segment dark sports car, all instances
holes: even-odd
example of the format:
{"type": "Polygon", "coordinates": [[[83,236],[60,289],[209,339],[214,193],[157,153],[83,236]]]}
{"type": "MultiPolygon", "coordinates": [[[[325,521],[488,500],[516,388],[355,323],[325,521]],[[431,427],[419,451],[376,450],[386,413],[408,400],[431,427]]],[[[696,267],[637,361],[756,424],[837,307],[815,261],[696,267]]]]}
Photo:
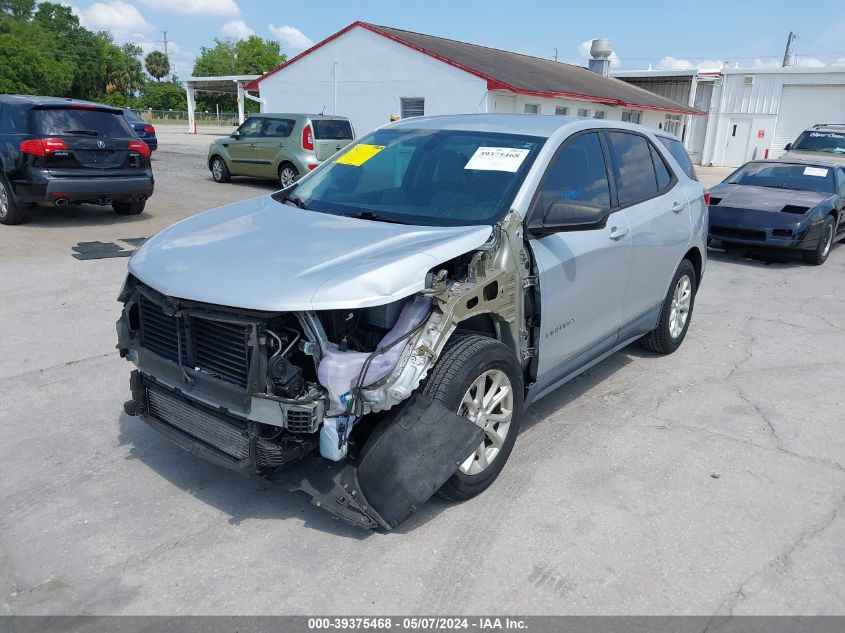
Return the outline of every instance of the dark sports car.
{"type": "Polygon", "coordinates": [[[845,167],[817,162],[774,160],[749,162],[735,171],[721,183],[710,189],[709,239],[721,241],[727,250],[733,248],[751,250],[765,248],[789,249],[800,253],[805,261],[818,265],[824,263],[834,242],[845,238],[845,167]]]}

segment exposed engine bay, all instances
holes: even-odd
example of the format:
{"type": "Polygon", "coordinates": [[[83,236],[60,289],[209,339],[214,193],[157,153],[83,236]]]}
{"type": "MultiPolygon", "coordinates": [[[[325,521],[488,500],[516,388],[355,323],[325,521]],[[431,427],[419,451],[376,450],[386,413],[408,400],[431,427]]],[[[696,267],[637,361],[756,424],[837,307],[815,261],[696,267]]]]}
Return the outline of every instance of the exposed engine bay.
{"type": "MultiPolygon", "coordinates": [[[[438,358],[452,333],[459,328],[495,337],[514,349],[527,372],[530,368],[532,327],[530,295],[530,262],[523,247],[520,218],[510,213],[495,229],[485,246],[430,269],[424,291],[398,301],[373,307],[302,312],[267,313],[203,304],[164,295],[130,275],[119,298],[125,305],[117,325],[120,354],[138,366],[131,379],[133,399],[125,405],[127,413],[137,415],[185,449],[221,465],[248,474],[276,469],[315,450],[332,462],[342,462],[352,451],[356,456],[372,435],[380,435],[380,455],[371,456],[370,463],[392,461],[384,452],[407,451],[410,443],[394,432],[396,447],[391,446],[377,426],[403,413],[425,419],[432,402],[408,402],[438,358]]],[[[478,443],[477,428],[452,412],[438,412],[451,426],[438,439],[466,454],[478,443]]],[[[333,512],[364,526],[389,528],[404,517],[405,509],[386,517],[356,506],[353,493],[333,512]]],[[[428,496],[454,472],[456,456],[446,450],[442,464],[434,465],[428,496]]],[[[355,490],[363,463],[354,474],[337,475],[333,484],[344,490],[355,490]]],[[[318,485],[302,487],[327,506],[318,485]]],[[[395,507],[411,507],[426,500],[415,493],[413,503],[397,502],[395,507]]],[[[425,475],[409,473],[407,481],[426,481],[425,475]]],[[[379,480],[369,468],[369,479],[379,480]]]]}

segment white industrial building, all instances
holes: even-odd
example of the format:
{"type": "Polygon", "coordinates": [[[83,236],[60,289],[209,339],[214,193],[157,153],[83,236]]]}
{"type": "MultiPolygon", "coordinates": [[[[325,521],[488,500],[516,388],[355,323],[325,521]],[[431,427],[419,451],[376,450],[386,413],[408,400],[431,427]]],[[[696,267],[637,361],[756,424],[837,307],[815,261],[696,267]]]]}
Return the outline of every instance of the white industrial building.
{"type": "Polygon", "coordinates": [[[727,68],[716,71],[618,71],[611,74],[636,86],[707,112],[707,117],[695,117],[678,131],[695,163],[706,165],[737,166],[754,159],[775,158],[782,154],[787,143],[793,142],[801,131],[816,123],[845,123],[845,67],[788,67],[760,69],[727,68]]]}
{"type": "Polygon", "coordinates": [[[609,50],[597,49],[590,65],[596,72],[582,67],[423,34],[360,22],[356,22],[245,86],[248,91],[259,91],[263,112],[312,112],[343,115],[350,119],[358,135],[389,122],[392,115],[401,117],[465,113],[510,113],[557,114],[634,121],[655,127],[678,127],[680,120],[704,113],[606,75],[609,50]]]}

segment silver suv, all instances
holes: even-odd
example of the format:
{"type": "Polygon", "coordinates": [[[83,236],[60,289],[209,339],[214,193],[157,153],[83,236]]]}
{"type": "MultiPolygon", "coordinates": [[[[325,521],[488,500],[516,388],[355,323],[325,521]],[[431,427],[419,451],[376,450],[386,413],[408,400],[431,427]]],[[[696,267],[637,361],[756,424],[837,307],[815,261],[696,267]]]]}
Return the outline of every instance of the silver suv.
{"type": "Polygon", "coordinates": [[[208,166],[215,181],[223,183],[229,181],[232,176],[248,176],[269,179],[277,179],[283,188],[291,185],[301,176],[316,168],[320,163],[345,147],[354,140],[354,133],[348,118],[337,116],[299,114],[261,113],[251,116],[228,137],[214,141],[209,147],[208,166]]]}
{"type": "Polygon", "coordinates": [[[285,190],[196,215],[155,235],[133,256],[120,298],[125,305],[118,327],[120,353],[136,365],[126,409],[190,452],[243,473],[267,472],[316,451],[331,467],[316,469],[299,484],[321,507],[365,527],[391,529],[435,492],[452,499],[467,499],[491,485],[513,449],[524,408],[634,340],[659,353],[675,352],[687,333],[706,258],[707,210],[704,194],[678,139],[637,125],[574,118],[513,115],[468,115],[404,120],[377,130],[285,190]]]}
{"type": "Polygon", "coordinates": [[[817,124],[801,133],[795,142],[789,144],[785,147],[786,153],[781,156],[781,160],[792,160],[823,161],[829,163],[845,165],[845,123],[840,124],[817,124]]]}

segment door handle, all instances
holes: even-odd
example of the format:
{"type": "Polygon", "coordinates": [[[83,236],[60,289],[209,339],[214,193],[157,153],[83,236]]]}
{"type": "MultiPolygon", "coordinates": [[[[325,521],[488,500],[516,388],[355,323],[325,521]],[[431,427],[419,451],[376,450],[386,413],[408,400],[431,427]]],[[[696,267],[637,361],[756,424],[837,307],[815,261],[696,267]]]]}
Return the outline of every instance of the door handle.
{"type": "Polygon", "coordinates": [[[628,227],[613,227],[609,235],[610,239],[619,240],[628,234],[628,227]]]}
{"type": "Polygon", "coordinates": [[[672,207],[672,211],[676,213],[678,213],[684,209],[685,205],[677,201],[673,203],[672,207]]]}
{"type": "Polygon", "coordinates": [[[251,148],[255,148],[257,146],[253,143],[251,143],[247,145],[249,146],[247,147],[251,148]]]}

